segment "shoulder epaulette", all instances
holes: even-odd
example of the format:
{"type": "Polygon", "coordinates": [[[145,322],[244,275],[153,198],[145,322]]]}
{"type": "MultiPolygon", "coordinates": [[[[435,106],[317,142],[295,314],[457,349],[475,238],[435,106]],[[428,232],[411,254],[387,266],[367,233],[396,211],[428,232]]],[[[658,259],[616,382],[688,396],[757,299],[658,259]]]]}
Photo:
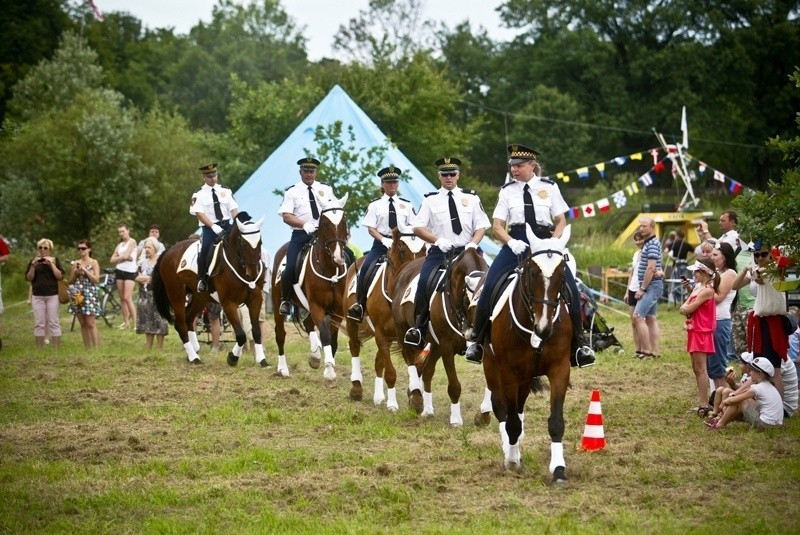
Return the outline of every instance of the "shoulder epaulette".
{"type": "Polygon", "coordinates": [[[369,201],[370,204],[381,200],[381,198],[376,198],[369,201]]]}
{"type": "Polygon", "coordinates": [[[515,183],[514,181],[510,181],[508,182],[502,186],[501,185],[501,189],[502,189],[511,185],[515,183]]]}
{"type": "Polygon", "coordinates": [[[202,185],[201,187],[194,191],[194,193],[197,193],[201,191],[202,189],[202,185]]]}
{"type": "Polygon", "coordinates": [[[475,191],[470,189],[461,188],[461,191],[466,194],[475,195],[477,195],[475,191]]]}
{"type": "Polygon", "coordinates": [[[222,185],[217,184],[219,185],[215,186],[223,189],[227,189],[230,190],[230,187],[222,185]]]}
{"type": "Polygon", "coordinates": [[[291,189],[297,185],[298,184],[292,184],[292,185],[285,189],[284,192],[288,192],[291,189]]]}
{"type": "Polygon", "coordinates": [[[400,201],[404,201],[405,202],[410,203],[412,202],[407,199],[403,198],[399,198],[400,201]]]}
{"type": "Polygon", "coordinates": [[[424,196],[427,197],[435,195],[439,193],[438,189],[437,191],[430,192],[425,194],[424,196]]]}
{"type": "Polygon", "coordinates": [[[555,185],[555,182],[549,179],[545,178],[540,178],[540,181],[551,185],[555,185]]]}

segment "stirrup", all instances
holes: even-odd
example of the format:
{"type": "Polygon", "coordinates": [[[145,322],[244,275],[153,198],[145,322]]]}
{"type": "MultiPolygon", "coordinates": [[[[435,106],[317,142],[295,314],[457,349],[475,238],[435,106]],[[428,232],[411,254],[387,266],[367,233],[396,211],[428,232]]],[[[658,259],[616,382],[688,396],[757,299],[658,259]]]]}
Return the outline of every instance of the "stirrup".
{"type": "Polygon", "coordinates": [[[404,338],[404,343],[409,345],[416,346],[422,346],[422,334],[419,328],[411,327],[406,332],[404,338]]]}
{"type": "Polygon", "coordinates": [[[588,346],[582,345],[574,353],[572,361],[573,366],[577,366],[579,368],[585,368],[594,365],[596,362],[595,352],[588,346]]]}
{"type": "Polygon", "coordinates": [[[207,293],[208,291],[208,284],[205,280],[204,278],[199,278],[197,284],[197,292],[202,293],[207,293]]]}
{"type": "Polygon", "coordinates": [[[466,361],[471,363],[478,364],[482,364],[483,354],[483,349],[481,344],[476,342],[470,342],[465,355],[466,361]]]}
{"type": "Polygon", "coordinates": [[[291,315],[292,311],[292,306],[290,302],[285,300],[280,303],[279,309],[279,313],[282,315],[287,316],[291,315]]]}
{"type": "Polygon", "coordinates": [[[348,310],[347,317],[359,323],[363,320],[363,312],[364,314],[363,308],[360,303],[354,303],[348,310]]]}

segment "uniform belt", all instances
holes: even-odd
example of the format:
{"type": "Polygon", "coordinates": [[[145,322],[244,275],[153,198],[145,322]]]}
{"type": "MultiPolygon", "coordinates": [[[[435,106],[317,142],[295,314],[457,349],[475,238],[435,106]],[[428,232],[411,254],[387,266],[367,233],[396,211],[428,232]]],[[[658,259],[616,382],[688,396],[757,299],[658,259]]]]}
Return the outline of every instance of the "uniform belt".
{"type": "MultiPolygon", "coordinates": [[[[509,230],[524,230],[526,225],[526,224],[522,223],[524,224],[514,224],[509,226],[509,230]]],[[[530,226],[533,228],[551,229],[553,227],[550,225],[545,225],[537,223],[534,224],[530,226]]]]}

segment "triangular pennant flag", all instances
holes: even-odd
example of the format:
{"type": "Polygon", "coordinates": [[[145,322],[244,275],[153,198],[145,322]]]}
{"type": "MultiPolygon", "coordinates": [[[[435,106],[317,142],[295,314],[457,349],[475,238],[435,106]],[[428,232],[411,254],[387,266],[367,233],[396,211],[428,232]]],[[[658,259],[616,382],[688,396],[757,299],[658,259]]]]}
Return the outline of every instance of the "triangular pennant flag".
{"type": "Polygon", "coordinates": [[[616,207],[620,208],[626,205],[627,201],[627,197],[626,197],[624,192],[620,190],[614,193],[612,197],[616,207]]]}
{"type": "Polygon", "coordinates": [[[605,178],[605,162],[601,162],[603,163],[599,163],[594,167],[596,167],[601,177],[605,178]]]}
{"type": "Polygon", "coordinates": [[[657,173],[662,171],[665,169],[665,165],[663,161],[658,161],[653,168],[653,172],[657,173]]]}
{"type": "Polygon", "coordinates": [[[597,201],[597,206],[598,210],[602,213],[609,212],[610,210],[610,206],[608,198],[604,198],[597,201]]]}
{"type": "Polygon", "coordinates": [[[649,186],[653,184],[653,179],[650,173],[648,172],[641,176],[640,176],[638,180],[645,186],[649,186]]]}
{"type": "Polygon", "coordinates": [[[725,177],[725,175],[719,171],[718,170],[714,170],[713,178],[718,181],[724,183],[725,177]]]}
{"type": "Polygon", "coordinates": [[[585,179],[588,178],[589,174],[588,167],[583,167],[576,170],[579,178],[585,179]]]}
{"type": "Polygon", "coordinates": [[[643,156],[642,153],[634,153],[636,154],[631,154],[630,157],[631,160],[642,160],[643,156]]]}
{"type": "Polygon", "coordinates": [[[619,157],[614,158],[614,162],[619,166],[620,166],[624,165],[627,161],[627,158],[623,156],[619,156],[619,157]]]}
{"type": "Polygon", "coordinates": [[[589,203],[581,206],[582,212],[584,217],[593,217],[596,215],[596,211],[593,203],[589,203]]]}

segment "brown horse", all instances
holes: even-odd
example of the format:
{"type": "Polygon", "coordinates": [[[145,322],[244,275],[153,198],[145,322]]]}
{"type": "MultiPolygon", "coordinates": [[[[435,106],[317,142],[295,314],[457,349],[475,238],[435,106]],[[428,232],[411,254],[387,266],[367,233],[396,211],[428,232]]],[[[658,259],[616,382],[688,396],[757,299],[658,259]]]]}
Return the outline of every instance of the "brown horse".
{"type": "MultiPolygon", "coordinates": [[[[324,378],[330,382],[336,379],[334,355],[337,349],[339,326],[343,318],[343,308],[347,270],[344,251],[347,240],[347,230],[344,209],[348,194],[341,199],[317,199],[321,209],[318,229],[311,241],[307,256],[303,259],[302,268],[298,270],[300,280],[294,284],[294,294],[291,299],[300,316],[307,310],[308,316],[301,322],[309,336],[311,353],[308,364],[316,370],[320,365],[320,346],[323,352],[325,363],[324,378]]],[[[278,346],[278,373],[285,377],[290,376],[284,349],[286,332],[284,316],[279,313],[281,292],[280,283],[288,244],[284,244],[275,255],[272,283],[276,342],[278,346]]]]}
{"type": "Polygon", "coordinates": [[[539,239],[527,228],[530,250],[517,274],[517,278],[506,290],[493,312],[489,339],[485,345],[486,353],[483,362],[484,373],[491,396],[492,409],[499,422],[505,469],[517,472],[521,471],[521,451],[520,444],[524,431],[523,421],[525,404],[535,377],[547,376],[550,384],[550,415],[548,419],[548,429],[551,440],[551,459],[549,468],[555,483],[567,482],[562,440],[564,429],[563,405],[570,378],[570,353],[572,326],[566,298],[561,292],[565,269],[564,250],[571,233],[568,225],[560,238],[539,239]]]}
{"type": "MultiPolygon", "coordinates": [[[[430,308],[430,320],[426,335],[426,351],[421,354],[418,348],[402,343],[402,350],[409,372],[409,403],[422,416],[432,416],[434,412],[431,384],[437,360],[441,358],[448,378],[448,395],[451,401],[450,414],[450,425],[455,426],[463,425],[460,406],[461,385],[456,372],[454,358],[455,354],[464,352],[466,345],[466,336],[471,328],[471,322],[467,315],[473,296],[469,279],[478,277],[487,269],[487,264],[475,248],[468,248],[454,258],[450,258],[443,284],[431,297],[430,308]],[[420,385],[420,371],[422,381],[420,385]]],[[[418,261],[408,264],[399,277],[392,309],[397,332],[404,332],[414,324],[414,310],[412,284],[419,274],[423,262],[418,261]]]]}
{"type": "MultiPolygon", "coordinates": [[[[386,402],[387,409],[393,412],[398,409],[395,385],[397,374],[391,359],[390,346],[397,339],[392,312],[392,295],[397,277],[403,267],[412,260],[425,255],[424,241],[412,233],[404,233],[396,228],[392,233],[393,244],[388,252],[385,267],[380,270],[373,283],[374,287],[367,299],[364,319],[361,323],[348,319],[347,326],[351,356],[351,382],[350,399],[359,402],[362,398],[362,379],[360,359],[362,340],[374,335],[377,347],[375,358],[375,385],[373,401],[376,405],[386,402]],[[384,381],[388,391],[388,398],[384,391],[384,381]]],[[[355,284],[360,263],[352,265],[348,272],[348,292],[346,308],[356,302],[355,284]]]]}
{"type": "MultiPolygon", "coordinates": [[[[232,366],[236,365],[246,342],[246,335],[239,320],[238,307],[243,303],[247,305],[252,326],[256,363],[266,368],[267,363],[264,353],[258,319],[263,302],[262,291],[267,270],[262,261],[261,252],[261,229],[263,217],[257,222],[243,221],[245,214],[239,214],[230,230],[222,240],[215,264],[209,274],[212,288],[216,289],[220,303],[235,333],[237,345],[228,353],[227,362],[232,366]]],[[[196,293],[197,273],[190,269],[191,262],[199,253],[199,242],[195,240],[185,240],[175,245],[160,256],[155,267],[152,280],[154,299],[158,313],[174,325],[180,337],[189,361],[194,364],[201,363],[197,352],[200,347],[194,327],[194,319],[203,309],[210,298],[210,293],[196,293]],[[182,262],[186,255],[187,265],[182,262]]]]}

